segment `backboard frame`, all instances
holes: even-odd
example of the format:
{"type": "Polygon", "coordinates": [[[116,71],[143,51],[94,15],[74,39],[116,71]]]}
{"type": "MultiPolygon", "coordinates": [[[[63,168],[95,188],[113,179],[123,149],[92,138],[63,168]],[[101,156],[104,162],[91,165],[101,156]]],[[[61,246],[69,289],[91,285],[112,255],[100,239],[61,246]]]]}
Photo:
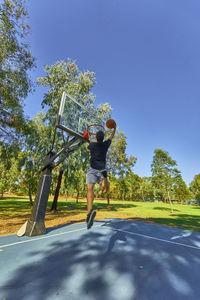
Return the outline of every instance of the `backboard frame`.
{"type": "MultiPolygon", "coordinates": [[[[65,92],[63,92],[59,109],[56,123],[56,127],[62,130],[63,130],[71,135],[72,135],[81,139],[82,140],[89,142],[90,142],[89,140],[83,137],[83,135],[84,131],[79,133],[79,132],[74,131],[73,129],[63,125],[61,121],[64,110],[65,104],[67,97],[77,105],[81,108],[82,111],[84,111],[95,118],[95,122],[103,126],[103,127],[105,131],[105,126],[102,120],[101,120],[95,116],[96,115],[89,111],[88,112],[88,108],[84,107],[82,104],[78,103],[75,99],[65,92]]],[[[78,122],[80,122],[80,117],[78,122]]],[[[90,125],[89,122],[88,125],[90,125]]],[[[87,128],[84,129],[87,130],[87,128]]],[[[89,121],[84,121],[87,122],[89,121]]]]}

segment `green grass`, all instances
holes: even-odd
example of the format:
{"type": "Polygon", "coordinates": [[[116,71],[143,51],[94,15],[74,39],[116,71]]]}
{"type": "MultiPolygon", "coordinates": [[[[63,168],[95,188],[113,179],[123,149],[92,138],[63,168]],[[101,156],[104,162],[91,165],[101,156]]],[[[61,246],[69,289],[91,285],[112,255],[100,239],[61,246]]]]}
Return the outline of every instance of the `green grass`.
{"type": "MultiPolygon", "coordinates": [[[[121,201],[111,200],[110,208],[107,208],[107,204],[106,200],[100,200],[96,199],[94,203],[94,207],[97,211],[97,219],[112,218],[122,218],[130,220],[134,220],[150,222],[173,226],[189,230],[200,231],[200,207],[196,206],[183,205],[173,205],[174,212],[171,213],[170,205],[159,202],[141,202],[121,201]]],[[[64,224],[71,221],[71,222],[80,220],[81,221],[85,219],[86,211],[86,200],[80,200],[77,205],[74,199],[67,200],[61,197],[58,201],[58,212],[54,213],[48,213],[52,203],[52,199],[49,200],[47,210],[46,218],[49,222],[48,226],[52,226],[64,224]],[[56,221],[58,217],[59,222],[57,225],[56,221]]],[[[11,197],[6,197],[0,200],[0,216],[1,222],[5,222],[9,219],[10,224],[15,225],[17,219],[17,226],[21,219],[21,223],[23,223],[25,218],[30,217],[31,208],[29,202],[28,197],[21,197],[13,196],[11,197]]]]}

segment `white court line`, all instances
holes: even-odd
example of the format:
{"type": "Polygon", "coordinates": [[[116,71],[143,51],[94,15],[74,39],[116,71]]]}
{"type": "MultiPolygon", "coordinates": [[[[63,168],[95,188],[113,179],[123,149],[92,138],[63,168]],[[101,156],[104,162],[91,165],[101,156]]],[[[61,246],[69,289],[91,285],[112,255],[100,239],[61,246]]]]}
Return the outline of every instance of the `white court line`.
{"type": "Polygon", "coordinates": [[[142,234],[131,232],[123,230],[112,228],[108,226],[104,225],[103,227],[102,225],[102,228],[105,227],[110,229],[114,231],[117,231],[125,233],[132,235],[134,235],[147,238],[160,241],[167,243],[168,243],[181,246],[195,249],[200,250],[200,247],[198,247],[194,246],[181,243],[171,241],[167,240],[154,237],[142,234]]]}
{"type": "MultiPolygon", "coordinates": [[[[63,235],[79,231],[86,230],[87,232],[87,230],[84,226],[84,228],[77,229],[64,232],[63,232],[56,234],[48,236],[43,236],[38,238],[22,241],[17,242],[5,245],[0,245],[0,250],[0,251],[4,251],[1,248],[4,248],[16,245],[25,243],[32,242],[44,239],[46,239],[54,237],[63,235]]],[[[95,226],[91,227],[94,228],[102,226],[103,225],[97,225],[95,226]]]]}
{"type": "MultiPolygon", "coordinates": [[[[160,241],[171,244],[195,249],[200,250],[200,247],[197,247],[181,243],[171,241],[154,237],[142,234],[131,232],[114,228],[104,225],[97,225],[92,227],[93,228],[101,227],[103,228],[107,228],[114,231],[117,231],[129,234],[147,238],[160,241]]],[[[4,248],[20,244],[31,242],[39,240],[51,238],[71,233],[86,230],[87,232],[87,229],[85,228],[82,228],[78,229],[72,230],[65,232],[63,232],[56,234],[48,236],[44,236],[37,238],[24,241],[22,241],[0,246],[0,251],[4,251],[1,248],[4,248]]]]}

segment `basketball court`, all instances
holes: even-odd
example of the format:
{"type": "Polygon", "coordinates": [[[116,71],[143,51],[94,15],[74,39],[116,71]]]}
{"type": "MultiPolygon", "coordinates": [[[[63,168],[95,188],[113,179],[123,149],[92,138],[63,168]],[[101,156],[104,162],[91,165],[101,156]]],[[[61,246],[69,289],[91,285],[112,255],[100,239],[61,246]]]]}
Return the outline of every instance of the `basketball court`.
{"type": "Polygon", "coordinates": [[[24,299],[28,300],[38,299],[103,300],[180,300],[188,299],[193,300],[200,299],[199,271],[200,267],[200,233],[182,230],[159,225],[115,219],[94,222],[92,229],[87,230],[86,223],[82,223],[48,230],[45,235],[34,237],[23,236],[19,238],[15,235],[0,237],[0,257],[1,265],[0,288],[0,299],[24,299]]]}

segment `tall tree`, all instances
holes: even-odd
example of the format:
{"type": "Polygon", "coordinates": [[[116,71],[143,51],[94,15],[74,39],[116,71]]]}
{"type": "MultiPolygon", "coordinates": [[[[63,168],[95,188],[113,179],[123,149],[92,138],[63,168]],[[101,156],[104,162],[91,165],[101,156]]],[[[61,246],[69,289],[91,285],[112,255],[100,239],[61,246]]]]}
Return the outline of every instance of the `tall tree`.
{"type": "Polygon", "coordinates": [[[190,184],[190,190],[191,190],[193,194],[196,199],[200,199],[200,174],[196,174],[194,178],[190,184]]]}
{"type": "Polygon", "coordinates": [[[125,134],[124,133],[117,130],[114,138],[108,152],[107,157],[107,167],[109,175],[110,178],[115,181],[114,184],[111,184],[111,192],[113,197],[113,193],[114,194],[118,195],[119,198],[125,200],[126,197],[128,192],[127,175],[131,171],[137,160],[137,158],[131,155],[130,157],[127,155],[126,150],[127,143],[125,134]]]}
{"type": "Polygon", "coordinates": [[[18,182],[18,180],[20,169],[18,158],[19,148],[17,144],[13,144],[13,143],[10,145],[6,144],[1,141],[0,144],[0,193],[2,198],[5,192],[14,192],[16,187],[16,185],[18,182]]]}
{"type": "Polygon", "coordinates": [[[63,91],[67,92],[73,97],[81,104],[89,107],[93,106],[94,100],[94,95],[90,91],[95,83],[95,78],[94,73],[89,71],[81,72],[75,62],[69,59],[66,61],[58,61],[57,63],[50,66],[46,65],[45,67],[46,77],[38,77],[38,84],[49,88],[48,92],[44,96],[42,103],[42,107],[48,106],[48,110],[46,114],[46,119],[54,126],[56,118],[62,95],[63,91]]]}
{"type": "Polygon", "coordinates": [[[127,172],[131,171],[137,160],[137,158],[131,155],[130,157],[127,155],[126,150],[127,142],[125,134],[122,132],[117,131],[110,147],[109,152],[107,158],[108,166],[108,170],[112,175],[117,176],[123,178],[126,176],[127,172]]]}
{"type": "Polygon", "coordinates": [[[0,138],[5,140],[12,139],[18,133],[20,133],[27,129],[25,125],[25,120],[23,110],[23,102],[32,88],[31,81],[27,72],[34,66],[34,59],[29,50],[29,46],[26,42],[26,37],[29,32],[29,27],[26,22],[28,14],[23,0],[3,0],[0,5],[0,112],[0,138]]]}
{"type": "Polygon", "coordinates": [[[49,127],[45,124],[44,119],[44,114],[41,112],[27,124],[30,129],[26,137],[26,142],[23,148],[23,158],[21,158],[21,165],[22,169],[19,178],[21,186],[26,193],[28,192],[30,200],[30,203],[32,203],[32,193],[36,193],[38,176],[37,171],[43,166],[46,154],[50,149],[50,135],[51,131],[49,127]]]}
{"type": "Polygon", "coordinates": [[[146,177],[142,177],[141,179],[140,190],[140,196],[143,200],[143,201],[147,199],[145,198],[151,198],[151,200],[154,196],[154,192],[153,187],[151,182],[151,178],[146,177]]]}
{"type": "Polygon", "coordinates": [[[186,201],[190,199],[191,195],[191,193],[185,182],[184,182],[182,178],[178,178],[180,179],[178,180],[176,185],[174,187],[174,194],[176,199],[182,204],[186,201]]]}
{"type": "Polygon", "coordinates": [[[141,197],[141,193],[140,191],[142,179],[136,174],[135,174],[131,171],[129,172],[128,172],[126,177],[125,179],[128,189],[128,195],[129,199],[133,201],[136,200],[136,201],[140,199],[141,197]]]}
{"type": "MultiPolygon", "coordinates": [[[[168,152],[161,149],[155,149],[154,152],[153,161],[151,165],[152,177],[152,183],[162,196],[165,202],[167,201],[167,197],[170,202],[171,206],[172,204],[171,201],[171,191],[174,185],[179,179],[181,175],[180,171],[176,168],[177,164],[175,160],[174,160],[170,157],[168,152]]],[[[171,207],[173,211],[172,206],[171,207]]]]}

